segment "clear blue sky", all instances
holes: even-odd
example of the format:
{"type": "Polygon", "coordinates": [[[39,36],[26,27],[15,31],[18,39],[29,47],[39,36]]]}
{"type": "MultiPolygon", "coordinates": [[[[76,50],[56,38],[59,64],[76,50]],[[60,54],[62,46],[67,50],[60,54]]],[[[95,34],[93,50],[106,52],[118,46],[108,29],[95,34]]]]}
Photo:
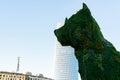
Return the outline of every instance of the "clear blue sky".
{"type": "Polygon", "coordinates": [[[55,37],[53,33],[54,29],[56,28],[56,24],[59,22],[64,22],[65,17],[69,17],[77,11],[82,8],[82,3],[84,2],[87,4],[91,11],[93,16],[94,16],[98,23],[106,39],[113,43],[117,50],[120,50],[120,1],[118,0],[90,0],[39,0],[0,0],[0,71],[16,71],[17,59],[18,55],[19,56],[21,57],[20,68],[20,72],[25,72],[30,71],[34,74],[37,74],[41,73],[48,77],[53,77],[53,69],[55,45],[55,37]]]}

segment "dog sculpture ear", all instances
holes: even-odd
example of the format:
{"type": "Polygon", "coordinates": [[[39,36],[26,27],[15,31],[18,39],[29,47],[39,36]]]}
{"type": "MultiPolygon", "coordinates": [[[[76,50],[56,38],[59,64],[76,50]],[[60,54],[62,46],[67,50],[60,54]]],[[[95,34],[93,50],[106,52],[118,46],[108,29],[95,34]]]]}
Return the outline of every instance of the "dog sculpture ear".
{"type": "Polygon", "coordinates": [[[83,3],[83,7],[82,10],[86,13],[88,14],[86,15],[91,15],[90,9],[89,9],[85,3],[83,3]]]}
{"type": "Polygon", "coordinates": [[[84,2],[83,4],[83,8],[84,10],[89,8],[87,6],[84,2]]]}
{"type": "Polygon", "coordinates": [[[66,24],[68,20],[66,16],[65,20],[65,24],[66,24]]]}

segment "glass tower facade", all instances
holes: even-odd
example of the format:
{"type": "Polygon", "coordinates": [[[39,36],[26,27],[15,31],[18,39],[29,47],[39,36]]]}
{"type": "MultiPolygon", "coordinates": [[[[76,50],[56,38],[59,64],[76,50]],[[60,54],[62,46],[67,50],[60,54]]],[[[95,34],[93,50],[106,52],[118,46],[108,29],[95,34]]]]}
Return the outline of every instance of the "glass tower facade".
{"type": "Polygon", "coordinates": [[[78,69],[77,64],[78,66],[77,61],[74,55],[74,49],[73,48],[69,46],[65,47],[61,46],[61,45],[58,41],[56,44],[56,48],[55,63],[55,80],[78,80],[78,69]]]}
{"type": "Polygon", "coordinates": [[[78,80],[78,64],[76,59],[74,55],[74,49],[72,47],[68,46],[62,46],[56,39],[56,45],[55,58],[55,62],[54,75],[54,79],[57,80],[78,80]]]}

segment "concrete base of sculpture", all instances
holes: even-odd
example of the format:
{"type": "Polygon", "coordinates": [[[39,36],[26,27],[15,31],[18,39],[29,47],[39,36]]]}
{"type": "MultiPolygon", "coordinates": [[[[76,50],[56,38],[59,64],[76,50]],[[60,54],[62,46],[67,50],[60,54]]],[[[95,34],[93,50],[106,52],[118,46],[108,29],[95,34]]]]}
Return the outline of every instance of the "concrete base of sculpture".
{"type": "Polygon", "coordinates": [[[82,80],[120,80],[120,52],[117,51],[111,43],[104,38],[100,30],[99,26],[95,20],[92,16],[90,11],[86,5],[86,4],[83,3],[83,8],[75,14],[70,17],[69,19],[66,18],[64,26],[54,31],[56,36],[57,36],[58,41],[64,46],[72,46],[75,50],[75,55],[78,61],[79,67],[79,72],[81,76],[82,80]]]}

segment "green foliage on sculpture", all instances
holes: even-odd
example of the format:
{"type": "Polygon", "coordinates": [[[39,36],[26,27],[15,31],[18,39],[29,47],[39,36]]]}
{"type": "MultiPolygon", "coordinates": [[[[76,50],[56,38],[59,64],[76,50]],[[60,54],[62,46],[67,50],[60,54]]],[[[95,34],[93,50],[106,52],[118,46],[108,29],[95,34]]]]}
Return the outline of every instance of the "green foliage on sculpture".
{"type": "Polygon", "coordinates": [[[82,80],[120,80],[120,54],[114,47],[111,43],[104,38],[100,30],[99,26],[94,18],[93,18],[89,9],[86,5],[86,4],[83,3],[83,8],[77,12],[77,13],[73,15],[68,19],[66,17],[65,23],[62,27],[54,31],[55,34],[59,42],[64,46],[72,46],[75,50],[75,55],[78,61],[79,67],[79,72],[81,76],[82,80]]]}

